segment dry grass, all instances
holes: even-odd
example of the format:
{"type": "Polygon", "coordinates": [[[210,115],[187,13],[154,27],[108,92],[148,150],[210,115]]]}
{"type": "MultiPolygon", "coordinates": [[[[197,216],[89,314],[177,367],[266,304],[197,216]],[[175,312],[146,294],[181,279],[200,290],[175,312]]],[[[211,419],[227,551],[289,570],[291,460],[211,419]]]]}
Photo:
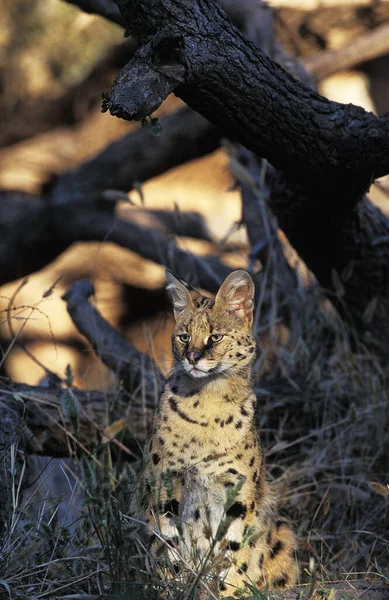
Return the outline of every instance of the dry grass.
{"type": "MultiPolygon", "coordinates": [[[[388,487],[389,425],[388,374],[386,366],[362,348],[353,332],[342,324],[332,312],[317,311],[315,300],[305,295],[304,309],[301,313],[293,344],[273,347],[272,370],[261,377],[266,355],[264,348],[257,366],[256,388],[260,407],[258,420],[267,455],[269,476],[280,495],[282,509],[293,519],[300,540],[299,561],[302,583],[337,580],[367,578],[389,583],[389,491],[388,487]]],[[[15,480],[11,514],[0,535],[0,597],[37,599],[46,598],[90,599],[95,598],[159,598],[162,590],[165,597],[176,599],[212,598],[211,591],[200,596],[193,584],[197,576],[187,565],[185,584],[177,578],[159,579],[138,522],[128,514],[129,497],[136,484],[136,470],[113,447],[96,447],[93,461],[83,456],[61,466],[66,483],[65,497],[56,495],[45,482],[51,471],[50,463],[38,481],[31,482],[23,499],[20,490],[23,482],[15,480]]],[[[204,583],[212,565],[201,565],[204,583]]],[[[259,319],[261,328],[270,316],[259,319]]],[[[247,587],[247,596],[255,593],[247,587]]],[[[308,585],[304,597],[311,593],[308,585]]]]}

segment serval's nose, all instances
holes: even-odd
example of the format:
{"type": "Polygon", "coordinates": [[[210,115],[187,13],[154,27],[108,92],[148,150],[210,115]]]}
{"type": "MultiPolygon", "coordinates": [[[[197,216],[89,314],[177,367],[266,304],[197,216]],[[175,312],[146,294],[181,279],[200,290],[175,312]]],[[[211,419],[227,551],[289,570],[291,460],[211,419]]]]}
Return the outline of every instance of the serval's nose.
{"type": "Polygon", "coordinates": [[[195,351],[190,351],[186,352],[186,355],[185,355],[187,359],[191,365],[194,365],[202,358],[203,354],[201,351],[193,350],[195,351]]]}

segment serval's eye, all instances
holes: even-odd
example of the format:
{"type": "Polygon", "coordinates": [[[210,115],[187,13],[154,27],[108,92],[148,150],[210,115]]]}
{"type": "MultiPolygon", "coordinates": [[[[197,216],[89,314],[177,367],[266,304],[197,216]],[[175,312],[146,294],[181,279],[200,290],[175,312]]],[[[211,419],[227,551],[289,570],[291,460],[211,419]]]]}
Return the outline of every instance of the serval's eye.
{"type": "Polygon", "coordinates": [[[190,341],[191,337],[188,333],[186,333],[178,335],[178,338],[181,342],[186,344],[187,343],[190,341]]]}
{"type": "Polygon", "coordinates": [[[209,336],[209,340],[213,343],[215,343],[219,342],[223,339],[224,335],[220,334],[213,334],[209,336]]]}

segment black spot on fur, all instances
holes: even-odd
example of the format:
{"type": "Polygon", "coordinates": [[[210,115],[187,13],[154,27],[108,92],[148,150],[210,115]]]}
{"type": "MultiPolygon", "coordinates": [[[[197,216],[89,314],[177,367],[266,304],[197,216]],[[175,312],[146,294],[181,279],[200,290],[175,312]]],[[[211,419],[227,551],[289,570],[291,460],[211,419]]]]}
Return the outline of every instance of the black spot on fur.
{"type": "Polygon", "coordinates": [[[242,458],[242,454],[237,454],[235,458],[238,460],[241,460],[242,458]]]}
{"type": "Polygon", "coordinates": [[[259,568],[262,568],[264,563],[264,554],[261,554],[259,560],[259,568]]]}
{"type": "Polygon", "coordinates": [[[240,429],[242,426],[242,421],[238,421],[235,425],[236,430],[237,429],[240,429]]]}
{"type": "Polygon", "coordinates": [[[252,467],[254,463],[255,459],[255,457],[253,456],[250,461],[249,464],[250,467],[252,467]]]}
{"type": "Polygon", "coordinates": [[[199,405],[200,401],[198,400],[193,403],[193,408],[195,408],[199,405]]]}
{"type": "Polygon", "coordinates": [[[219,417],[218,417],[214,419],[215,423],[219,423],[220,419],[219,417]]]}
{"type": "Polygon", "coordinates": [[[269,529],[269,532],[268,532],[266,541],[267,545],[271,545],[272,543],[272,533],[269,529]]]}
{"type": "Polygon", "coordinates": [[[283,574],[283,576],[274,581],[274,586],[277,587],[281,588],[288,584],[288,576],[285,574],[283,574]]]}
{"type": "Polygon", "coordinates": [[[229,468],[226,472],[227,473],[234,474],[232,475],[237,475],[238,473],[238,471],[237,470],[233,468],[229,468]]]}
{"type": "Polygon", "coordinates": [[[248,568],[248,566],[246,562],[245,562],[241,564],[238,570],[238,573],[241,574],[246,572],[248,568]]]}
{"type": "Polygon", "coordinates": [[[255,508],[255,503],[253,500],[250,506],[250,512],[253,512],[255,508]]]}
{"type": "Polygon", "coordinates": [[[244,519],[246,515],[247,511],[247,506],[244,504],[240,502],[236,502],[226,511],[226,515],[229,517],[236,518],[241,517],[239,518],[244,519]]]}
{"type": "Polygon", "coordinates": [[[233,416],[231,415],[226,419],[225,423],[228,424],[232,423],[233,419],[233,416]]]}
{"type": "Polygon", "coordinates": [[[165,440],[163,438],[159,437],[158,440],[161,446],[164,446],[165,442],[165,440]]]}
{"type": "Polygon", "coordinates": [[[176,517],[179,513],[179,506],[180,506],[179,502],[175,499],[172,499],[167,501],[164,505],[163,510],[164,513],[170,513],[176,517]]]}
{"type": "Polygon", "coordinates": [[[229,481],[228,481],[224,483],[224,487],[226,488],[230,488],[234,487],[234,483],[229,481]]]}
{"type": "Polygon", "coordinates": [[[239,550],[240,546],[240,543],[236,541],[228,541],[227,545],[227,549],[228,549],[235,552],[239,550]]]}
{"type": "Polygon", "coordinates": [[[199,508],[196,508],[194,515],[194,517],[196,521],[199,520],[200,516],[200,512],[199,508]]]}
{"type": "Polygon", "coordinates": [[[275,524],[277,529],[279,529],[281,526],[286,525],[288,524],[286,520],[284,519],[278,519],[275,524]]]}
{"type": "Polygon", "coordinates": [[[175,385],[171,387],[172,392],[175,394],[177,394],[178,390],[178,387],[175,385]]]}
{"type": "Polygon", "coordinates": [[[271,558],[275,558],[283,548],[284,545],[282,541],[278,540],[277,540],[273,547],[271,548],[270,553],[271,558]]]}
{"type": "Polygon", "coordinates": [[[153,460],[154,465],[157,465],[160,461],[161,460],[159,455],[157,453],[153,453],[152,458],[152,462],[153,460]]]}
{"type": "MultiPolygon", "coordinates": [[[[176,401],[174,398],[169,398],[169,402],[171,409],[179,415],[179,417],[188,422],[194,424],[199,424],[198,421],[192,419],[182,411],[180,410],[176,401]]],[[[203,425],[203,423],[200,424],[203,425]]],[[[209,423],[205,424],[208,425],[208,424],[209,423]]]]}
{"type": "Polygon", "coordinates": [[[240,411],[243,416],[248,416],[249,414],[247,410],[242,406],[240,411]]]}

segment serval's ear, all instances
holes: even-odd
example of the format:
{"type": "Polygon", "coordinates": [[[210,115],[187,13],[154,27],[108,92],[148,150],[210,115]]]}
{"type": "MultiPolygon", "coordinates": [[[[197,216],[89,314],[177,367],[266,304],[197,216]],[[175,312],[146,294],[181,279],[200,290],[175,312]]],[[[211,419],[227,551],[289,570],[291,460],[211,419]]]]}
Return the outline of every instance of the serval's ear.
{"type": "Polygon", "coordinates": [[[216,295],[215,304],[222,307],[231,314],[234,314],[245,321],[251,328],[253,320],[253,308],[254,284],[250,275],[245,270],[236,270],[227,276],[216,295]]]}
{"type": "Polygon", "coordinates": [[[194,308],[194,301],[202,296],[197,291],[188,284],[174,275],[170,271],[166,271],[167,284],[166,288],[171,298],[173,305],[175,318],[177,319],[184,312],[194,308]]]}

